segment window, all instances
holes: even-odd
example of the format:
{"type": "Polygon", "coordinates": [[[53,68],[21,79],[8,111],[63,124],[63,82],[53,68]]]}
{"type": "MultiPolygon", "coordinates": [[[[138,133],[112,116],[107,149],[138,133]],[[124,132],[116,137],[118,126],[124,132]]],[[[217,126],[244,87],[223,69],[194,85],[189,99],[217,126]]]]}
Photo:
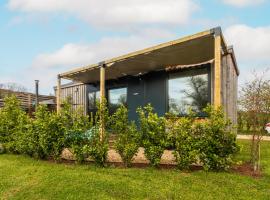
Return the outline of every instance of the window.
{"type": "Polygon", "coordinates": [[[202,110],[209,102],[209,84],[207,69],[203,69],[205,70],[200,70],[195,73],[197,74],[192,73],[183,75],[179,74],[175,74],[171,76],[168,82],[169,94],[169,112],[179,115],[186,115],[189,108],[198,113],[199,115],[202,114],[202,110]]]}
{"type": "Polygon", "coordinates": [[[88,103],[89,111],[90,112],[92,112],[96,110],[96,102],[99,101],[100,96],[100,92],[98,91],[94,92],[92,92],[88,93],[88,99],[89,105],[88,103]]]}
{"type": "Polygon", "coordinates": [[[119,88],[115,89],[110,89],[108,92],[108,98],[109,108],[111,113],[115,112],[115,111],[121,104],[126,105],[127,103],[127,88],[119,88]]]}

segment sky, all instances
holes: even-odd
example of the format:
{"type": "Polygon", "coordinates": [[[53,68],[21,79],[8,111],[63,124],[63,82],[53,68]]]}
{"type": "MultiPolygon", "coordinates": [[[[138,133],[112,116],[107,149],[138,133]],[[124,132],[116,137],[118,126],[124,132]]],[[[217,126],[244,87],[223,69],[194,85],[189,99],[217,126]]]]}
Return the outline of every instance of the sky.
{"type": "Polygon", "coordinates": [[[221,26],[227,43],[234,46],[237,60],[240,71],[239,81],[240,85],[252,78],[255,70],[269,78],[270,74],[267,70],[270,66],[270,0],[167,0],[86,0],[0,0],[0,83],[6,83],[15,82],[26,87],[30,92],[34,91],[34,80],[40,80],[40,93],[45,94],[53,93],[53,87],[56,83],[57,74],[79,67],[95,63],[107,59],[164,42],[179,38],[215,27],[221,26]]]}

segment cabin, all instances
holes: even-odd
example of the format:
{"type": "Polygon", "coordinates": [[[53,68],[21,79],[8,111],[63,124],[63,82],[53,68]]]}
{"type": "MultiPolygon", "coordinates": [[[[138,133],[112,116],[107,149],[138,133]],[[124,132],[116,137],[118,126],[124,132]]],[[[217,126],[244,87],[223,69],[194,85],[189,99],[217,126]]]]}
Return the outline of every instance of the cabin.
{"type": "Polygon", "coordinates": [[[237,83],[239,72],[234,52],[232,46],[227,45],[220,27],[209,30],[151,47],[87,66],[81,67],[58,75],[58,83],[55,89],[57,98],[57,110],[61,110],[61,103],[66,96],[71,96],[73,101],[74,106],[81,106],[84,110],[85,114],[94,112],[96,108],[96,101],[102,97],[106,97],[110,112],[113,112],[119,105],[124,104],[128,107],[130,120],[137,120],[136,108],[151,103],[157,113],[162,116],[169,111],[183,117],[191,107],[199,116],[204,116],[202,109],[209,103],[215,106],[223,106],[227,116],[236,124],[237,120],[237,83]],[[72,80],[71,84],[61,85],[61,79],[72,80]]]}

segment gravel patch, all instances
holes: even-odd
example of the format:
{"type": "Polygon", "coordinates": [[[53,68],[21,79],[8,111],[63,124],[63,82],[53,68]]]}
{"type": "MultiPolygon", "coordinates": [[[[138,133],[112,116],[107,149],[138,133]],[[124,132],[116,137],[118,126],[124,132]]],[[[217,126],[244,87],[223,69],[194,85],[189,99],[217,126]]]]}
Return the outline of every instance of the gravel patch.
{"type": "MultiPolygon", "coordinates": [[[[161,164],[172,165],[176,165],[176,162],[173,154],[172,151],[169,150],[165,150],[162,156],[161,160],[161,164]]],[[[132,163],[139,164],[149,164],[149,162],[145,156],[144,153],[144,148],[140,147],[138,151],[137,155],[134,156],[133,159],[132,163]]],[[[113,163],[121,163],[122,161],[121,157],[120,156],[115,149],[111,148],[110,148],[108,152],[108,154],[107,161],[113,163]]],[[[73,155],[70,150],[66,148],[62,153],[62,158],[68,160],[75,160],[74,156],[73,155]]],[[[92,161],[91,157],[86,160],[92,161]]]]}

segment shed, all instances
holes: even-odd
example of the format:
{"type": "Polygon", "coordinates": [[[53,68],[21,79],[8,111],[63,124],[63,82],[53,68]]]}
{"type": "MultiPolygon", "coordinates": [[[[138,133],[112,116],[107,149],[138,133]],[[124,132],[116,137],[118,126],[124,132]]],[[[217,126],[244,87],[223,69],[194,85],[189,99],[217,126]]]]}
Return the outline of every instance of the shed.
{"type": "MultiPolygon", "coordinates": [[[[203,115],[202,108],[209,103],[216,106],[223,106],[228,117],[235,123],[237,122],[237,81],[239,73],[233,49],[232,47],[227,46],[220,27],[212,29],[155,46],[87,66],[81,67],[58,75],[57,96],[57,109],[60,110],[61,106],[61,100],[65,97],[65,93],[68,89],[64,86],[61,86],[61,79],[67,79],[72,81],[71,88],[85,86],[84,92],[80,93],[81,105],[85,108],[86,112],[91,112],[95,107],[95,102],[100,96],[107,98],[109,107],[112,112],[122,103],[126,104],[129,110],[129,117],[132,121],[137,119],[136,111],[137,107],[151,103],[159,115],[163,115],[167,112],[172,112],[180,115],[184,115],[190,107],[200,115],[203,115]]],[[[71,96],[76,100],[76,94],[72,91],[71,96]]]]}

